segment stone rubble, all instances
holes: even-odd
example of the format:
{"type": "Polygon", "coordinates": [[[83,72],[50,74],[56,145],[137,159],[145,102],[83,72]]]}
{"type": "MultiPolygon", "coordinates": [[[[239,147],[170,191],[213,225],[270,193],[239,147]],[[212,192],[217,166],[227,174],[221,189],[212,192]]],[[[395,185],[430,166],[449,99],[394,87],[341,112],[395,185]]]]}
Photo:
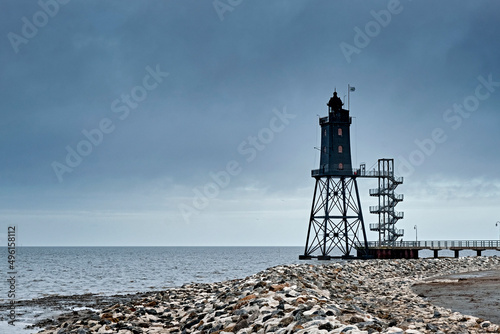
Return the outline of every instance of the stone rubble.
{"type": "Polygon", "coordinates": [[[377,260],[283,265],[274,267],[243,279],[207,284],[195,283],[153,294],[145,298],[112,306],[99,312],[79,311],[40,332],[44,334],[71,334],[104,333],[137,334],[171,333],[180,334],[198,333],[205,334],[295,333],[300,334],[323,333],[405,333],[409,334],[428,333],[500,333],[500,327],[488,321],[432,305],[428,301],[412,292],[411,286],[426,278],[463,272],[500,269],[500,257],[470,257],[454,259],[377,260]]]}

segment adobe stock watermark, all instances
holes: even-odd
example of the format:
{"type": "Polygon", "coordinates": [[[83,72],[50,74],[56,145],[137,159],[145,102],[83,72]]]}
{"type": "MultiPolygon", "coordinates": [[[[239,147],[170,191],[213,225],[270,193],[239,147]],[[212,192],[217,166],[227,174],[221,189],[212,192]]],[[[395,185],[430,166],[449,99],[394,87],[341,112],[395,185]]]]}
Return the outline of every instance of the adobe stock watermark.
{"type": "Polygon", "coordinates": [[[341,42],[339,46],[343,55],[348,63],[351,63],[352,59],[351,58],[353,54],[360,54],[362,50],[369,45],[373,38],[376,38],[381,33],[382,29],[387,27],[391,23],[393,16],[400,14],[404,10],[399,0],[388,0],[387,8],[379,11],[371,10],[370,13],[374,19],[366,23],[363,30],[357,26],[353,28],[355,33],[353,40],[353,45],[346,42],[341,42]]]}
{"type": "MultiPolygon", "coordinates": [[[[65,158],[62,162],[54,161],[50,164],[53,170],[58,179],[59,183],[63,182],[63,177],[66,173],[70,173],[83,162],[84,157],[88,156],[93,152],[94,148],[102,144],[105,136],[110,134],[114,131],[116,127],[112,119],[105,117],[98,122],[95,128],[88,130],[84,128],[81,132],[83,138],[73,147],[68,144],[65,148],[67,153],[65,158]]],[[[119,120],[123,121],[129,117],[131,110],[135,110],[148,96],[148,93],[154,90],[163,82],[164,78],[168,77],[170,73],[161,71],[159,64],[154,69],[147,65],[145,69],[146,73],[143,78],[141,84],[135,86],[126,94],[122,94],[110,103],[110,108],[119,120]]]]}
{"type": "Polygon", "coordinates": [[[226,13],[231,13],[238,6],[244,1],[242,0],[214,0],[213,3],[214,10],[215,10],[221,22],[222,21],[226,18],[225,17],[226,13]]]}
{"type": "MultiPolygon", "coordinates": [[[[496,90],[500,86],[500,82],[493,81],[492,74],[489,74],[487,79],[482,76],[477,77],[479,83],[476,87],[473,94],[466,96],[463,100],[461,104],[455,103],[448,109],[443,112],[443,120],[450,126],[452,130],[456,130],[460,128],[464,119],[468,119],[473,113],[479,109],[481,102],[487,100],[496,90]]],[[[417,139],[414,142],[417,148],[411,152],[407,157],[398,156],[398,174],[404,176],[408,176],[414,173],[416,167],[420,166],[432,155],[436,152],[438,145],[442,144],[447,141],[448,137],[445,130],[441,127],[437,127],[431,131],[430,136],[421,140],[417,139]]]]}
{"type": "Polygon", "coordinates": [[[65,5],[71,1],[69,0],[40,0],[37,2],[40,10],[36,11],[30,18],[23,16],[21,19],[22,24],[19,33],[8,32],[7,37],[15,53],[18,54],[20,45],[24,44],[24,45],[28,44],[30,40],[37,36],[38,32],[49,23],[50,19],[55,17],[59,13],[60,5],[65,5]]]}
{"type": "Polygon", "coordinates": [[[256,135],[250,135],[237,146],[237,151],[243,159],[242,161],[232,160],[227,162],[224,169],[214,172],[208,174],[210,181],[201,186],[193,188],[193,196],[190,204],[181,203],[178,207],[185,222],[189,224],[192,214],[198,214],[209,206],[211,200],[215,199],[220,193],[220,191],[228,187],[232,180],[243,172],[243,166],[252,162],[257,158],[258,154],[271,144],[274,139],[276,134],[282,132],[292,119],[296,118],[296,115],[287,113],[285,106],[282,111],[276,109],[272,110],[274,115],[270,120],[267,127],[262,128],[256,135]]]}
{"type": "Polygon", "coordinates": [[[16,226],[8,226],[7,237],[7,253],[8,251],[7,260],[7,268],[8,268],[6,272],[7,276],[8,288],[7,296],[8,300],[7,304],[8,314],[7,316],[9,325],[15,326],[16,316],[16,299],[17,275],[18,275],[16,262],[17,258],[16,248],[17,238],[16,232],[17,234],[16,226]]]}

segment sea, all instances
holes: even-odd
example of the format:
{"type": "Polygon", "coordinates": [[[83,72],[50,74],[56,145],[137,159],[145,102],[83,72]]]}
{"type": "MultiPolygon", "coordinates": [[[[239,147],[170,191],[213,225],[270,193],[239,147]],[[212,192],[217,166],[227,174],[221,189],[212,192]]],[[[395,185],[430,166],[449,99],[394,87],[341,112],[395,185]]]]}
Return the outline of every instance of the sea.
{"type": "MultiPolygon", "coordinates": [[[[11,301],[19,302],[38,298],[90,294],[105,295],[126,294],[162,290],[194,282],[207,283],[247,277],[265,269],[281,264],[304,263],[324,263],[316,260],[306,261],[298,260],[298,256],[304,252],[304,247],[20,247],[16,248],[15,275],[9,274],[7,247],[0,249],[0,306],[4,306],[0,315],[0,334],[25,334],[37,332],[41,329],[24,329],[27,325],[64,311],[71,311],[71,309],[52,310],[38,307],[16,307],[15,327],[8,324],[8,311],[5,307],[11,301]],[[15,279],[15,298],[8,297],[11,290],[12,275],[15,279]]],[[[422,257],[432,257],[430,253],[421,253],[422,257]]],[[[439,256],[452,256],[452,251],[448,255],[444,253],[439,256]]],[[[475,254],[466,254],[462,256],[470,256],[475,254]]]]}
{"type": "MultiPolygon", "coordinates": [[[[17,247],[16,251],[15,266],[15,275],[9,275],[7,247],[0,249],[0,305],[9,303],[12,299],[8,296],[10,288],[9,277],[15,276],[15,301],[29,300],[43,297],[79,295],[89,293],[103,295],[111,295],[162,290],[193,282],[208,283],[246,277],[273,266],[284,264],[299,263],[298,255],[303,253],[304,247],[17,247]]],[[[36,320],[55,315],[49,310],[23,307],[16,309],[15,326],[9,325],[8,310],[3,310],[0,316],[0,334],[35,333],[41,329],[25,330],[26,325],[33,324],[36,320]]]]}

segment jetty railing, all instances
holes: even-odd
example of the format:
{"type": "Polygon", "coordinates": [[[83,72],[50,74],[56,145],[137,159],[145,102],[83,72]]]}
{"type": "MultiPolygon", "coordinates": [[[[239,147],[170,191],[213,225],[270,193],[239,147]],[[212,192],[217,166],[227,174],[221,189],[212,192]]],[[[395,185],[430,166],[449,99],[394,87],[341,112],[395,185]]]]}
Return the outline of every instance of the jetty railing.
{"type": "Polygon", "coordinates": [[[388,243],[374,241],[368,242],[368,248],[388,248],[395,249],[399,248],[410,249],[428,249],[432,250],[455,249],[466,250],[464,249],[483,250],[491,249],[500,250],[500,240],[450,240],[448,241],[399,241],[388,243]]]}

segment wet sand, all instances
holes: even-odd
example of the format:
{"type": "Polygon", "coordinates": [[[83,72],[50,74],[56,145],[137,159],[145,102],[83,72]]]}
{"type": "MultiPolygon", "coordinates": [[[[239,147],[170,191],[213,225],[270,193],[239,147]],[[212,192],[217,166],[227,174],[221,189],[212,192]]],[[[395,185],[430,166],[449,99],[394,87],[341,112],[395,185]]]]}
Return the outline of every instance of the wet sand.
{"type": "Polygon", "coordinates": [[[426,280],[426,282],[413,285],[412,290],[419,295],[428,299],[432,304],[444,307],[461,313],[465,315],[471,315],[482,318],[496,324],[500,324],[500,270],[495,270],[491,271],[483,271],[443,276],[426,280]]]}

